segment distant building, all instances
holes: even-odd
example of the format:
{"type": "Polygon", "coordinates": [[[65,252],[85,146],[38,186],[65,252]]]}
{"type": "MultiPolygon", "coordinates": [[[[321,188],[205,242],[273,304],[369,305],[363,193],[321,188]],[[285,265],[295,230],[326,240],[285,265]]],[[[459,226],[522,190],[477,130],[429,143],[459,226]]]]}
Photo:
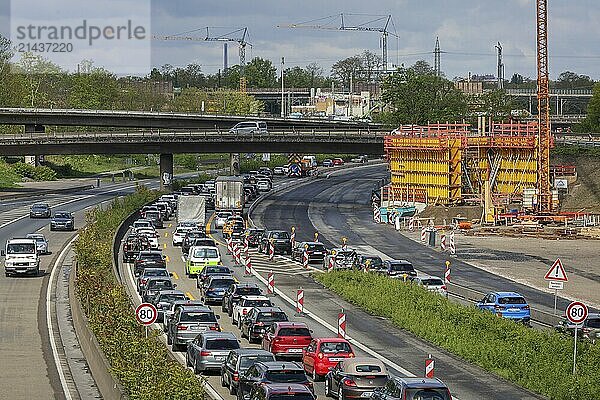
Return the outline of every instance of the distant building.
{"type": "Polygon", "coordinates": [[[455,82],[455,87],[460,90],[464,93],[468,95],[479,95],[483,93],[483,82],[479,81],[460,80],[455,82]]]}

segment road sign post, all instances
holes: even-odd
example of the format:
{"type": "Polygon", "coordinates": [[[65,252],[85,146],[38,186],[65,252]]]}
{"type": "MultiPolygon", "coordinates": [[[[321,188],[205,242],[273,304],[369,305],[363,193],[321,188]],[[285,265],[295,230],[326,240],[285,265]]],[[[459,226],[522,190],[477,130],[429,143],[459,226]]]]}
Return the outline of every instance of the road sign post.
{"type": "Polygon", "coordinates": [[[425,366],[425,377],[428,378],[433,379],[434,377],[434,365],[435,363],[433,359],[431,354],[428,354],[428,358],[426,359],[425,366]]]}
{"type": "Polygon", "coordinates": [[[156,308],[153,304],[147,303],[141,303],[136,309],[136,318],[139,323],[145,326],[146,338],[148,333],[147,327],[151,325],[156,321],[158,313],[156,308]]]}
{"type": "Polygon", "coordinates": [[[549,281],[549,288],[554,290],[554,304],[553,315],[556,315],[557,309],[557,291],[563,289],[563,284],[568,281],[567,275],[560,259],[561,258],[557,258],[544,277],[544,279],[549,281]]]}
{"type": "Polygon", "coordinates": [[[578,329],[580,326],[586,319],[588,315],[588,309],[586,305],[578,301],[574,301],[567,307],[566,311],[566,315],[568,320],[575,325],[574,340],[573,365],[573,375],[577,374],[576,373],[576,365],[577,349],[578,329]]]}
{"type": "Polygon", "coordinates": [[[301,288],[297,290],[296,312],[297,315],[303,315],[304,313],[304,290],[301,288]]]}
{"type": "Polygon", "coordinates": [[[338,338],[346,338],[346,315],[342,309],[340,313],[338,315],[338,327],[337,334],[338,338]]]}

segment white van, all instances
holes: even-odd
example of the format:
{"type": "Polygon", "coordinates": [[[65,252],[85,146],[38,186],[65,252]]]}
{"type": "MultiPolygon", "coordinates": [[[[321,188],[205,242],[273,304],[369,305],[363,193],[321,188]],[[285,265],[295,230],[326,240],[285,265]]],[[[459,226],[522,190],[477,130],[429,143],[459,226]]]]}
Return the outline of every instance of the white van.
{"type": "Polygon", "coordinates": [[[6,242],[6,246],[1,255],[5,257],[5,275],[7,276],[15,274],[32,274],[36,276],[39,275],[40,260],[38,256],[35,239],[29,238],[21,238],[17,239],[10,239],[6,242]]]}
{"type": "Polygon", "coordinates": [[[229,130],[229,133],[238,134],[264,134],[268,133],[267,126],[266,122],[262,121],[244,121],[246,122],[241,122],[237,124],[229,130]]]}

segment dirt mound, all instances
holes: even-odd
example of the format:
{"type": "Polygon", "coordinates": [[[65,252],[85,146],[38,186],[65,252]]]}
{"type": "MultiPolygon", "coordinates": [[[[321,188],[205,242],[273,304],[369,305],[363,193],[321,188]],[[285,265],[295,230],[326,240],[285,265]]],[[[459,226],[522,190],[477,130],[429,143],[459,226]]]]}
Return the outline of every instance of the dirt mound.
{"type": "Polygon", "coordinates": [[[468,220],[480,220],[482,213],[482,206],[455,206],[449,207],[428,205],[418,216],[424,218],[429,218],[434,217],[434,224],[442,224],[445,219],[447,224],[451,223],[453,217],[459,217],[465,218],[468,220]]]}
{"type": "Polygon", "coordinates": [[[600,158],[588,156],[559,156],[553,158],[553,164],[560,164],[575,165],[577,172],[577,180],[569,189],[568,193],[561,202],[561,211],[583,211],[595,213],[600,213],[600,158]]]}

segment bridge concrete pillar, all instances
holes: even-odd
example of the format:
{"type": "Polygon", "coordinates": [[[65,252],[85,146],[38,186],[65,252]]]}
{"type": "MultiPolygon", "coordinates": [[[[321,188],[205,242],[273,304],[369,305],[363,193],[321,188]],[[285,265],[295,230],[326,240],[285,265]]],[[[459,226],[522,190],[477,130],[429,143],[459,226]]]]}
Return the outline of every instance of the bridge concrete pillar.
{"type": "MultiPolygon", "coordinates": [[[[36,124],[24,124],[24,130],[25,134],[29,134],[34,137],[36,134],[45,134],[45,126],[36,124]]],[[[41,162],[43,162],[43,155],[33,155],[29,156],[25,156],[25,162],[34,166],[40,166],[41,162]]]]}
{"type": "Polygon", "coordinates": [[[160,190],[168,191],[172,191],[173,171],[174,173],[173,162],[173,154],[160,154],[159,170],[160,172],[160,190]]]}
{"type": "Polygon", "coordinates": [[[231,175],[235,176],[240,175],[240,154],[238,153],[231,153],[230,158],[230,175],[231,175]]]}

